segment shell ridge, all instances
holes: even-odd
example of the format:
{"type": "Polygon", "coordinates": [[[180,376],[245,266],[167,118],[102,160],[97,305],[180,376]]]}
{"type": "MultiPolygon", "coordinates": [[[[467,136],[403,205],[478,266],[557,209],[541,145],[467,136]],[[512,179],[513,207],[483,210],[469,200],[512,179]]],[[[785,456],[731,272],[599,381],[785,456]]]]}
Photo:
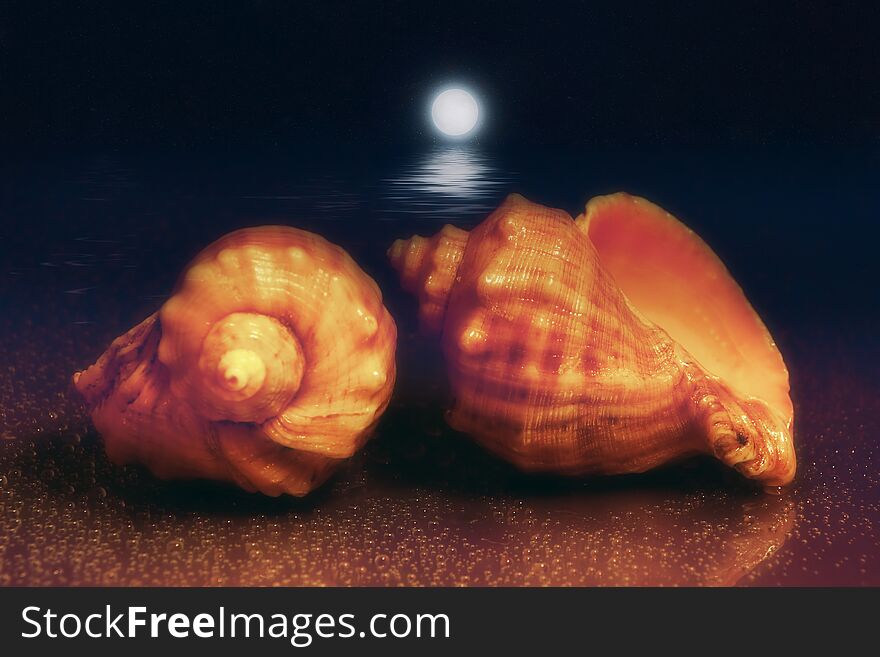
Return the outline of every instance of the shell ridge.
{"type": "MultiPolygon", "coordinates": [[[[619,280],[620,269],[608,268],[592,239],[590,209],[606,204],[601,199],[588,205],[587,221],[512,196],[471,231],[446,302],[441,339],[454,404],[447,417],[452,428],[472,435],[483,447],[525,470],[573,474],[641,472],[671,460],[699,453],[711,453],[746,476],[772,484],[789,482],[794,475],[794,455],[789,432],[765,401],[731,392],[729,382],[713,376],[668,326],[657,323],[627,291],[628,279],[619,280]]],[[[696,245],[692,230],[679,231],[696,245]]],[[[677,294],[675,286],[658,293],[677,294]]],[[[632,260],[638,252],[619,254],[632,260]]],[[[639,239],[652,240],[651,230],[639,239]]]]}
{"type": "Polygon", "coordinates": [[[231,481],[243,488],[269,494],[303,495],[326,479],[339,462],[335,455],[349,455],[366,441],[371,425],[386,406],[394,383],[393,363],[396,329],[376,285],[341,248],[307,232],[288,227],[266,226],[235,231],[203,249],[182,272],[173,293],[156,315],[116,340],[93,367],[73,376],[112,457],[124,462],[139,461],[161,477],[201,477],[231,481]],[[296,409],[325,415],[325,420],[285,428],[283,421],[286,411],[296,409]],[[152,321],[153,359],[130,348],[140,329],[152,321]],[[103,393],[115,403],[96,403],[103,393]]]}

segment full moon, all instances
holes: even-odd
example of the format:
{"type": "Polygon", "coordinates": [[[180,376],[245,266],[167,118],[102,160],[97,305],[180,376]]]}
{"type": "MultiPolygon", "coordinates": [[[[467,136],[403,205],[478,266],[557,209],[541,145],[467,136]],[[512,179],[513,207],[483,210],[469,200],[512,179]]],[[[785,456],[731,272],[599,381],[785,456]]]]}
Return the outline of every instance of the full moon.
{"type": "Polygon", "coordinates": [[[466,135],[474,129],[479,119],[479,106],[473,95],[463,89],[457,88],[451,88],[443,91],[437,95],[432,104],[431,111],[432,120],[439,131],[446,135],[458,137],[466,135]]]}

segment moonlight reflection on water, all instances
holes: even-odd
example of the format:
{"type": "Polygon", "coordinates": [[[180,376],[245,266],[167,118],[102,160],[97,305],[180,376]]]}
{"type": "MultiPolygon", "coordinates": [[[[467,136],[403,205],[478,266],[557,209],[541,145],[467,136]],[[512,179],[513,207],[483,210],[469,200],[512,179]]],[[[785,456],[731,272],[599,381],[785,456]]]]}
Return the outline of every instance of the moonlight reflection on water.
{"type": "Polygon", "coordinates": [[[383,180],[383,195],[389,206],[388,211],[413,215],[452,216],[459,218],[463,216],[485,214],[495,207],[513,181],[513,176],[494,166],[490,158],[473,146],[439,147],[412,163],[404,165],[395,175],[383,180]]]}

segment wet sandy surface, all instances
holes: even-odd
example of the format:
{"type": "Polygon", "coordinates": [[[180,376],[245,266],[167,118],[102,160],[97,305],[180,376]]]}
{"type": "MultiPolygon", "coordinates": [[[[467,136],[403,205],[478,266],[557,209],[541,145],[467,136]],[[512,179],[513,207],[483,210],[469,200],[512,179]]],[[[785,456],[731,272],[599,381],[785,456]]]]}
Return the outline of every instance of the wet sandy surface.
{"type": "MultiPolygon", "coordinates": [[[[767,318],[791,369],[800,471],[795,485],[780,495],[766,495],[710,461],[694,461],[642,476],[574,481],[529,478],[512,471],[445,427],[442,365],[431,343],[415,334],[414,304],[400,293],[380,255],[391,238],[431,230],[456,212],[426,220],[390,212],[390,197],[326,178],[288,185],[240,185],[228,189],[164,180],[161,199],[140,178],[115,164],[91,174],[83,167],[73,180],[49,171],[45,187],[30,173],[30,184],[41,189],[40,197],[7,181],[2,192],[3,246],[0,330],[0,584],[341,585],[460,585],[725,584],[770,585],[880,584],[880,460],[876,310],[843,315],[840,307],[810,314],[797,299],[767,318]],[[106,461],[100,440],[69,388],[69,375],[92,362],[112,339],[158,307],[185,261],[211,239],[237,226],[299,217],[304,202],[310,214],[295,222],[344,245],[380,283],[400,328],[398,391],[373,440],[320,491],[306,499],[268,499],[210,483],[157,481],[137,466],[118,467],[106,461]],[[355,215],[377,219],[364,231],[352,230],[355,215]],[[51,227],[36,220],[52,215],[51,227]]],[[[757,302],[765,307],[792,290],[794,255],[748,274],[746,288],[765,279],[777,281],[757,302]]],[[[462,226],[479,218],[465,210],[462,226]]]]}

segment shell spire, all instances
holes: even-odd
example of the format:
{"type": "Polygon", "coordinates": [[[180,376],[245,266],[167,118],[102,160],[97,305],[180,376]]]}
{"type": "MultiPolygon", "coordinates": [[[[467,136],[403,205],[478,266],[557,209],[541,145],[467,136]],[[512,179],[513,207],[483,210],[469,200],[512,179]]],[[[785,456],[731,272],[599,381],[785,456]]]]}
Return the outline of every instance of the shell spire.
{"type": "Polygon", "coordinates": [[[392,265],[400,274],[402,287],[407,290],[416,294],[420,302],[419,315],[423,328],[429,333],[439,333],[442,326],[448,298],[456,277],[468,240],[468,232],[446,224],[433,238],[414,236],[407,240],[396,240],[388,251],[388,256],[392,265]]]}

